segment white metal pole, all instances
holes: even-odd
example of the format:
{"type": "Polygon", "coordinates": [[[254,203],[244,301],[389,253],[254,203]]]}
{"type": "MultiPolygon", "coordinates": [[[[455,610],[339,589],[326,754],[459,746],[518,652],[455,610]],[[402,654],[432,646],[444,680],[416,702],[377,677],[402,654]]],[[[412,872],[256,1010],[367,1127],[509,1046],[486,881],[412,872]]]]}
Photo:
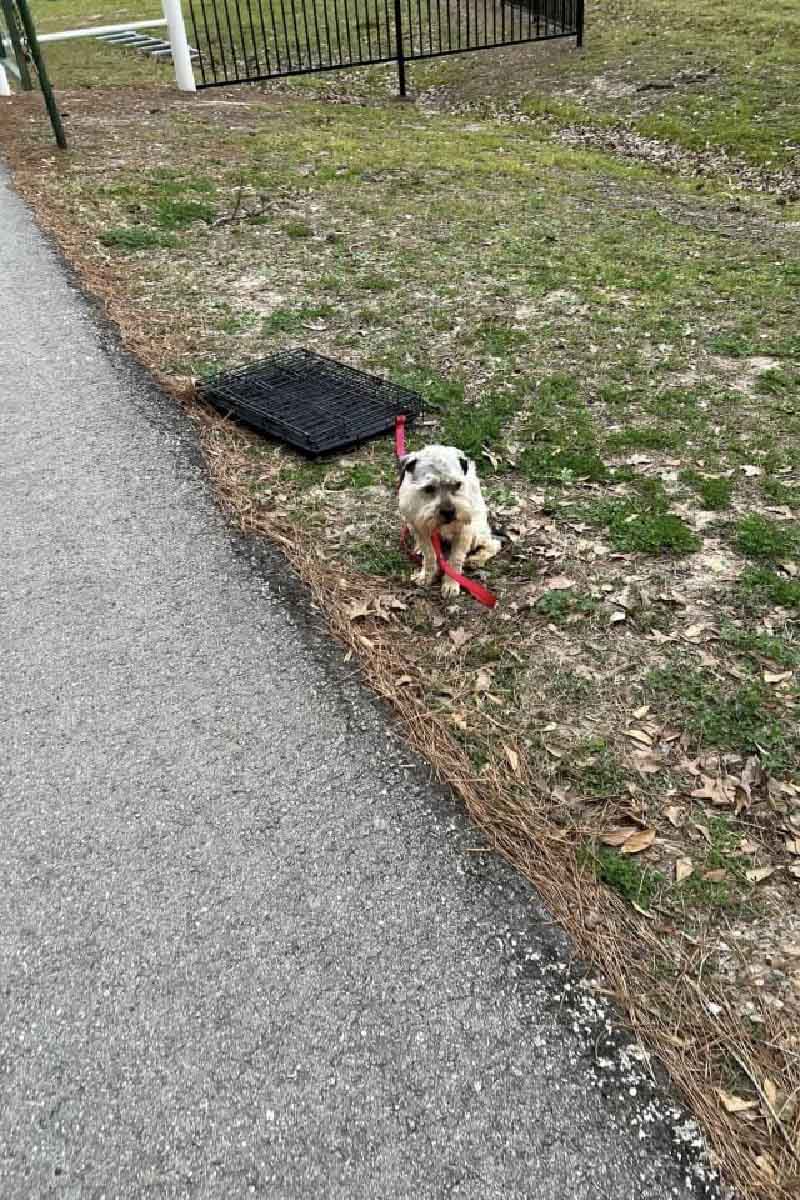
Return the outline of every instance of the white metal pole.
{"type": "Polygon", "coordinates": [[[11,96],[12,94],[8,81],[7,73],[4,66],[0,62],[0,96],[5,97],[11,96]]]}
{"type": "Polygon", "coordinates": [[[38,35],[40,44],[56,42],[85,37],[98,37],[103,35],[133,31],[144,28],[162,27],[168,22],[164,19],[133,22],[126,24],[118,24],[63,31],[55,33],[38,35]]]}
{"type": "Polygon", "coordinates": [[[190,92],[194,92],[196,88],[180,0],[162,0],[163,10],[167,23],[176,80],[179,90],[190,92]]]}

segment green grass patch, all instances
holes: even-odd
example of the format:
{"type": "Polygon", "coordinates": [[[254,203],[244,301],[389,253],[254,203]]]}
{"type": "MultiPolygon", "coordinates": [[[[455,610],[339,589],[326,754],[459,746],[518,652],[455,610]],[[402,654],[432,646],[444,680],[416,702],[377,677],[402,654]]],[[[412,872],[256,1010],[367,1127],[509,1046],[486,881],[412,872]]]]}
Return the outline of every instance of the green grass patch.
{"type": "Polygon", "coordinates": [[[145,226],[136,225],[125,227],[117,227],[108,229],[99,235],[99,240],[104,246],[129,252],[165,247],[174,247],[177,243],[175,239],[166,234],[159,233],[152,229],[145,226]]]}
{"type": "Polygon", "coordinates": [[[748,755],[759,755],[769,768],[780,770],[796,766],[800,742],[796,722],[789,718],[771,690],[755,679],[750,683],[723,683],[706,669],[694,669],[687,663],[674,663],[650,673],[646,681],[646,690],[701,746],[748,755]]]}
{"type": "Polygon", "coordinates": [[[294,333],[301,331],[309,321],[328,319],[335,314],[335,309],[330,305],[304,305],[291,309],[276,309],[262,320],[262,329],[265,334],[294,333]]]}
{"type": "Polygon", "coordinates": [[[561,774],[569,780],[575,791],[587,798],[594,800],[610,799],[621,794],[625,787],[627,777],[623,768],[604,738],[594,738],[577,745],[569,764],[563,767],[561,774]]]}
{"type": "Polygon", "coordinates": [[[758,392],[765,395],[783,397],[798,390],[798,382],[796,377],[776,368],[771,368],[760,374],[756,380],[755,387],[758,392]]]}
{"type": "Polygon", "coordinates": [[[590,870],[596,878],[614,890],[627,901],[647,910],[666,882],[663,874],[638,862],[633,856],[623,855],[607,847],[584,846],[579,849],[577,857],[580,865],[590,870]]]}
{"type": "Polygon", "coordinates": [[[737,588],[741,601],[747,604],[755,601],[763,605],[768,604],[792,610],[800,610],[800,580],[787,577],[765,567],[747,569],[739,578],[737,588]]]}
{"type": "Polygon", "coordinates": [[[761,490],[764,497],[773,503],[790,507],[800,507],[800,487],[792,487],[773,476],[766,476],[761,483],[761,490]]]}
{"type": "Polygon", "coordinates": [[[605,448],[608,452],[613,453],[629,449],[640,449],[658,451],[665,451],[674,449],[679,445],[680,435],[672,430],[667,430],[657,426],[648,427],[632,427],[609,434],[605,440],[605,448]]]}
{"type": "Polygon", "coordinates": [[[749,558],[776,561],[781,561],[796,555],[800,546],[800,531],[794,523],[782,522],[757,514],[751,514],[738,521],[734,528],[733,543],[738,552],[749,558]]]}
{"type": "Polygon", "coordinates": [[[469,404],[464,400],[451,404],[443,415],[441,423],[441,435],[444,443],[458,447],[472,458],[479,458],[485,448],[491,448],[499,443],[510,419],[516,410],[518,402],[514,395],[507,393],[489,393],[483,395],[477,403],[469,404]]]}
{"type": "Polygon", "coordinates": [[[613,546],[619,551],[682,556],[693,552],[699,548],[701,541],[678,515],[669,511],[669,499],[659,480],[639,480],[632,495],[627,499],[597,502],[579,510],[586,519],[607,529],[613,546]]]}
{"type": "Polygon", "coordinates": [[[690,486],[698,494],[705,510],[721,511],[730,508],[733,494],[733,483],[730,478],[715,476],[704,476],[693,470],[685,470],[680,473],[679,479],[690,486]]]}
{"type": "Polygon", "coordinates": [[[382,576],[406,577],[411,565],[395,540],[388,539],[382,542],[377,539],[373,541],[367,541],[354,545],[350,551],[350,556],[358,568],[370,574],[382,576]]]}
{"type": "Polygon", "coordinates": [[[577,379],[573,375],[557,374],[547,378],[539,385],[521,431],[524,447],[518,462],[520,472],[531,481],[568,484],[580,479],[604,483],[613,476],[597,450],[597,433],[591,416],[581,396],[577,379]]]}
{"type": "Polygon", "coordinates": [[[719,636],[721,644],[759,662],[765,660],[783,667],[794,667],[800,664],[800,646],[787,638],[771,634],[761,630],[745,629],[727,623],[721,625],[719,636]]]}
{"type": "Polygon", "coordinates": [[[289,238],[294,240],[311,238],[314,234],[314,230],[310,225],[304,222],[288,222],[284,227],[284,231],[289,238]]]}
{"type": "Polygon", "coordinates": [[[208,224],[216,218],[216,210],[210,205],[201,201],[169,198],[158,201],[154,214],[154,222],[159,228],[172,231],[186,228],[197,222],[202,222],[208,224]]]}
{"type": "Polygon", "coordinates": [[[540,616],[551,622],[558,624],[570,622],[588,616],[596,610],[597,602],[589,595],[577,593],[572,589],[555,589],[545,593],[535,603],[534,610],[540,616]]]}
{"type": "Polygon", "coordinates": [[[523,331],[492,322],[487,322],[478,330],[478,340],[487,352],[498,358],[503,358],[514,353],[514,351],[526,345],[529,341],[529,335],[523,331]]]}
{"type": "Polygon", "coordinates": [[[670,899],[684,909],[711,911],[729,910],[741,908],[752,888],[747,882],[745,873],[751,864],[747,858],[737,852],[742,834],[726,816],[715,816],[704,822],[704,826],[708,834],[710,844],[703,860],[696,863],[692,876],[671,888],[670,899]],[[703,878],[706,872],[726,871],[726,877],[721,880],[703,878]]]}

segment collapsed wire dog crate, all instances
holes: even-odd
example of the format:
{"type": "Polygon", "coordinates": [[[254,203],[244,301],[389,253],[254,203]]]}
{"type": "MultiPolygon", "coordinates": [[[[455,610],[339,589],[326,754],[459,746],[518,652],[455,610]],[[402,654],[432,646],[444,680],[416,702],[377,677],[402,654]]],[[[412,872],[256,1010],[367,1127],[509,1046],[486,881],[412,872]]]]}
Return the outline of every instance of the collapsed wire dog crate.
{"type": "Polygon", "coordinates": [[[422,399],[417,393],[307,350],[295,349],[281,352],[237,370],[219,374],[204,382],[198,389],[201,396],[226,416],[234,416],[246,424],[298,450],[306,456],[315,457],[353,446],[393,430],[397,416],[404,414],[410,424],[422,413],[422,399]]]}
{"type": "Polygon", "coordinates": [[[397,63],[400,96],[406,95],[406,63],[463,52],[512,46],[559,38],[575,37],[579,47],[582,43],[585,0],[188,0],[194,45],[198,51],[199,89],[378,64],[397,63]]]}

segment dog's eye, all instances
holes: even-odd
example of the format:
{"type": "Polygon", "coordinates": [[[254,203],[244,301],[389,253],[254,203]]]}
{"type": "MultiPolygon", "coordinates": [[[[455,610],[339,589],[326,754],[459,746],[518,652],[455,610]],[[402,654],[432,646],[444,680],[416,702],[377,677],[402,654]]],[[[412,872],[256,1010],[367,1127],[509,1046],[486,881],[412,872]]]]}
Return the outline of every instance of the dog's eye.
{"type": "Polygon", "coordinates": [[[460,490],[461,486],[461,482],[457,482],[452,485],[452,491],[456,492],[460,490]]]}
{"type": "Polygon", "coordinates": [[[428,495],[434,495],[437,489],[435,485],[429,484],[422,489],[428,495]]]}

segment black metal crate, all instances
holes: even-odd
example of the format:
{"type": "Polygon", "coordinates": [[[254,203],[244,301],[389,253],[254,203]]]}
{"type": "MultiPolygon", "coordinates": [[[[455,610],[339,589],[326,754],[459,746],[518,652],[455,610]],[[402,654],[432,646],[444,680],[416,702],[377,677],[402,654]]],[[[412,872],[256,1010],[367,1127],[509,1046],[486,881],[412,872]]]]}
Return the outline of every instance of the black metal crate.
{"type": "Polygon", "coordinates": [[[199,389],[202,396],[219,410],[313,457],[352,446],[393,430],[398,414],[405,414],[410,424],[421,413],[422,398],[416,393],[307,350],[294,349],[281,352],[235,371],[222,373],[204,382],[199,389]]]}

